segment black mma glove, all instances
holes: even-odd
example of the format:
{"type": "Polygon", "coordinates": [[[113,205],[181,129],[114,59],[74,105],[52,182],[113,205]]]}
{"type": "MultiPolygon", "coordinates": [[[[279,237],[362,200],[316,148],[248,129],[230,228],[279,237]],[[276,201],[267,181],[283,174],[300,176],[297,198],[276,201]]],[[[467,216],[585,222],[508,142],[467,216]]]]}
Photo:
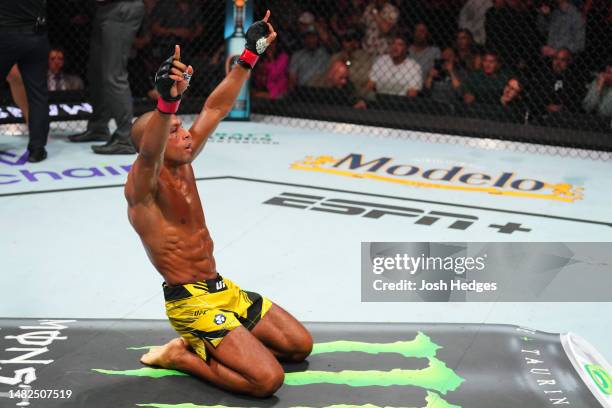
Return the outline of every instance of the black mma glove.
{"type": "Polygon", "coordinates": [[[250,26],[246,34],[246,42],[245,49],[241,55],[237,63],[247,69],[252,69],[255,65],[260,56],[264,53],[268,46],[267,37],[270,33],[270,31],[267,23],[263,21],[257,21],[250,26]]]}
{"type": "Polygon", "coordinates": [[[174,85],[175,81],[169,77],[172,66],[174,59],[174,55],[172,55],[162,63],[155,75],[155,87],[157,91],[160,95],[163,100],[169,102],[175,102],[180,100],[181,96],[180,94],[175,97],[171,96],[170,91],[172,86],[174,85]]]}

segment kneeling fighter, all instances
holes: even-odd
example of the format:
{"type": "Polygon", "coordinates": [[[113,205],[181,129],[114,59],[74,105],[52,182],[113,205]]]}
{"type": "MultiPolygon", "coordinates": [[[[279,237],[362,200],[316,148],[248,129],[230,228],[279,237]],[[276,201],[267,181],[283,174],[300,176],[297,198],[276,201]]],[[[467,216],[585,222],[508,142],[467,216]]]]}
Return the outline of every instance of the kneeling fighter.
{"type": "Polygon", "coordinates": [[[213,242],[206,225],[191,163],[202,150],[208,137],[230,110],[257,59],[277,36],[268,21],[270,14],[268,10],[264,19],[253,24],[246,34],[246,47],[235,67],[209,96],[201,112],[189,130],[185,130],[176,114],[182,94],[187,88],[194,69],[180,61],[180,47],[176,45],[174,55],[162,64],[156,76],[156,87],[161,96],[156,111],[145,113],[132,126],[132,139],[139,153],[130,171],[125,189],[129,221],[140,236],[150,260],[165,280],[163,287],[167,316],[180,337],[159,348],[155,348],[140,358],[144,364],[179,370],[201,378],[227,390],[262,397],[272,395],[283,383],[284,373],[279,361],[301,362],[308,356],[312,348],[312,339],[308,331],[291,315],[259,294],[243,290],[234,283],[218,274],[213,253],[213,242]]]}

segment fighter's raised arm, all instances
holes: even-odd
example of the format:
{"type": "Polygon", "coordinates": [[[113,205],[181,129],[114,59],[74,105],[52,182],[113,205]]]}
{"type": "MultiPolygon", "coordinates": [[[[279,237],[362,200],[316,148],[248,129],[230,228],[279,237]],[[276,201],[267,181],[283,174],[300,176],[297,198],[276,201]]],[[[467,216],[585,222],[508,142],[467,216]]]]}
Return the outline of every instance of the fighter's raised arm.
{"type": "Polygon", "coordinates": [[[192,67],[186,65],[180,61],[180,46],[176,44],[174,54],[162,63],[156,74],[155,81],[156,88],[160,95],[157,106],[157,110],[142,115],[134,122],[131,132],[132,142],[138,152],[138,156],[132,167],[126,186],[126,196],[131,205],[141,201],[150,199],[157,186],[157,180],[169,137],[182,137],[176,133],[181,133],[180,122],[175,115],[183,92],[187,89],[193,71],[192,67]]]}
{"type": "Polygon", "coordinates": [[[268,21],[270,17],[269,9],[264,18],[252,24],[247,31],[245,48],[236,65],[210,95],[207,99],[200,114],[190,129],[193,140],[194,157],[200,153],[208,137],[214,130],[222,119],[228,115],[242,87],[247,80],[251,70],[255,65],[259,57],[275,39],[277,35],[272,26],[268,21]]]}

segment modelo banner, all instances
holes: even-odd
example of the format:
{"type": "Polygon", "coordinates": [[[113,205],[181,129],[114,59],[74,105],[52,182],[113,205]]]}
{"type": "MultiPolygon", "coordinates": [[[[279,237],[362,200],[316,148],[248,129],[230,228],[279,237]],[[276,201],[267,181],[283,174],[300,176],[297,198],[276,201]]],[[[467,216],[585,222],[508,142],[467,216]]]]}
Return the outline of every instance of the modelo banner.
{"type": "MultiPolygon", "coordinates": [[[[242,0],[227,0],[226,4],[225,43],[225,53],[226,61],[225,65],[226,73],[234,66],[243,50],[245,45],[245,32],[252,22],[253,18],[253,6],[252,1],[242,0]]],[[[248,120],[250,115],[249,83],[247,81],[241,90],[228,117],[228,118],[238,120],[248,120]]]]}

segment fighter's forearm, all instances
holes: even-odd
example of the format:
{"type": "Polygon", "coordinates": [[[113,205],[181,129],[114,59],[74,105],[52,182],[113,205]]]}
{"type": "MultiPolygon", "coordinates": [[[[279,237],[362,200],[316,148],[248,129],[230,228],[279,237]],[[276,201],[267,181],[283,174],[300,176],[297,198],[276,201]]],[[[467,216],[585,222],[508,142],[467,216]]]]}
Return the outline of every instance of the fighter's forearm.
{"type": "Polygon", "coordinates": [[[152,115],[147,124],[139,147],[139,154],[143,157],[150,160],[162,162],[163,156],[167,143],[171,125],[171,115],[165,114],[155,111],[152,115]]]}
{"type": "Polygon", "coordinates": [[[251,71],[239,65],[235,65],[230,72],[220,84],[215,89],[209,96],[206,101],[204,106],[204,110],[213,110],[221,112],[224,117],[230,112],[239,93],[242,87],[249,77],[251,71]]]}

